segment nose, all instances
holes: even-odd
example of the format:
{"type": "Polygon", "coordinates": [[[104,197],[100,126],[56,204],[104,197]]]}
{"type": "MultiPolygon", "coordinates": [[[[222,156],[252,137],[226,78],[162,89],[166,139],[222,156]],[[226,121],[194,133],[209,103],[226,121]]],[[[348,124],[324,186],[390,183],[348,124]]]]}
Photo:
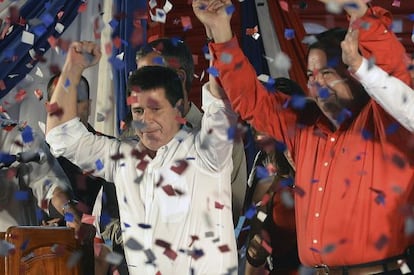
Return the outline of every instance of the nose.
{"type": "Polygon", "coordinates": [[[146,110],[145,109],[141,118],[141,121],[146,124],[150,123],[153,119],[153,115],[151,111],[147,109],[146,110]]]}

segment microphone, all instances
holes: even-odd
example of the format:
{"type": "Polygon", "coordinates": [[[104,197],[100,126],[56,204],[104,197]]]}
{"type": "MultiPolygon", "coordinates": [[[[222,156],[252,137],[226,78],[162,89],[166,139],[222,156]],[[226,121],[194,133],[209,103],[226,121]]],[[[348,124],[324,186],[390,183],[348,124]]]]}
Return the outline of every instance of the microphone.
{"type": "Polygon", "coordinates": [[[23,163],[35,162],[36,163],[43,164],[46,160],[47,159],[46,154],[42,151],[29,151],[27,152],[22,152],[17,154],[16,157],[16,161],[23,163]]]}

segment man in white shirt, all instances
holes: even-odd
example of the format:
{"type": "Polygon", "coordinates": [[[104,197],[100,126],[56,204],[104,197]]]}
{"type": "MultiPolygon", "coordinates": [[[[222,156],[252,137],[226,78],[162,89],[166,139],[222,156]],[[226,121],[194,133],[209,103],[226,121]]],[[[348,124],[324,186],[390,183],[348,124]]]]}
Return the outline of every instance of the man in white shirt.
{"type": "Polygon", "coordinates": [[[237,250],[232,222],[230,177],[232,169],[231,153],[232,149],[232,142],[228,137],[228,129],[238,120],[227,100],[223,100],[221,94],[215,93],[208,106],[204,106],[204,113],[201,129],[193,131],[187,127],[183,126],[182,111],[183,94],[181,82],[176,73],[170,69],[159,66],[147,66],[135,72],[130,76],[128,86],[131,93],[129,99],[137,135],[140,137],[140,143],[134,147],[129,144],[89,133],[76,116],[76,86],[84,69],[97,63],[101,55],[98,46],[91,42],[74,42],[71,46],[57,86],[51,102],[63,108],[63,113],[60,117],[48,115],[47,124],[47,139],[54,154],[64,156],[82,168],[115,183],[117,192],[126,258],[130,274],[185,274],[221,274],[237,270],[237,250]],[[94,57],[91,63],[84,55],[90,54],[94,57]]]}
{"type": "Polygon", "coordinates": [[[414,90],[399,79],[389,75],[384,71],[361,56],[358,49],[358,42],[359,30],[350,30],[341,44],[342,50],[342,55],[344,63],[348,65],[350,69],[361,83],[369,95],[403,126],[410,131],[414,132],[414,90]]]}
{"type": "MultiPolygon", "coordinates": [[[[201,126],[202,114],[195,104],[188,100],[194,77],[194,63],[192,54],[188,46],[184,41],[174,38],[159,38],[147,44],[138,51],[136,57],[137,69],[149,65],[158,65],[170,67],[178,73],[183,83],[184,92],[183,109],[183,113],[188,123],[195,129],[199,129],[201,126]]],[[[232,154],[233,168],[231,178],[233,221],[235,227],[242,214],[247,185],[247,173],[246,158],[244,148],[243,140],[240,138],[234,142],[232,154]]],[[[202,86],[203,94],[208,94],[210,89],[221,89],[215,81],[211,80],[202,86]]],[[[204,96],[202,104],[208,104],[205,100],[204,96]]]]}

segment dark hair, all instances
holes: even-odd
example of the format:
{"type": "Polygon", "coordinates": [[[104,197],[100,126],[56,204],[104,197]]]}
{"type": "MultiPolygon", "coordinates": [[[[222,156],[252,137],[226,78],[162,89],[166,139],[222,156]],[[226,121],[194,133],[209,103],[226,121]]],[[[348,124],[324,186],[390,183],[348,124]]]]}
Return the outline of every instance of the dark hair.
{"type": "Polygon", "coordinates": [[[341,43],[345,38],[347,30],[340,28],[333,28],[321,33],[316,36],[317,41],[313,43],[308,47],[307,58],[308,58],[310,50],[315,49],[319,49],[323,51],[326,55],[327,59],[327,67],[335,69],[336,73],[343,79],[347,81],[351,91],[358,100],[354,101],[354,106],[352,111],[357,112],[367,103],[370,97],[365,91],[363,87],[355,78],[351,76],[346,64],[343,63],[342,58],[342,52],[341,43]]]}
{"type": "MultiPolygon", "coordinates": [[[[84,76],[81,76],[81,78],[77,88],[78,95],[77,96],[78,101],[82,101],[91,99],[90,98],[90,89],[89,84],[87,80],[84,76]],[[79,91],[86,92],[85,96],[79,91]]],[[[47,85],[47,100],[50,101],[59,79],[60,74],[55,74],[57,75],[52,76],[47,85]]]]}
{"type": "Polygon", "coordinates": [[[307,58],[311,49],[320,49],[326,54],[328,63],[327,66],[336,70],[339,75],[344,78],[348,78],[349,74],[347,70],[347,66],[343,63],[342,58],[342,49],[340,44],[344,40],[347,30],[340,28],[333,28],[321,33],[316,36],[317,41],[308,46],[307,58]]]}
{"type": "Polygon", "coordinates": [[[177,70],[180,69],[184,70],[186,76],[185,87],[188,94],[191,90],[192,83],[194,76],[194,63],[192,54],[187,44],[183,41],[179,39],[175,38],[159,38],[149,43],[144,46],[137,52],[136,56],[136,60],[139,61],[139,59],[144,57],[149,54],[155,51],[161,55],[165,60],[167,66],[177,70]]]}
{"type": "Polygon", "coordinates": [[[165,89],[165,95],[167,99],[174,108],[178,100],[183,99],[183,89],[181,81],[177,73],[173,70],[167,67],[159,66],[145,66],[131,73],[128,79],[128,91],[129,95],[132,91],[132,88],[138,89],[143,92],[154,89],[161,88],[165,89]]]}

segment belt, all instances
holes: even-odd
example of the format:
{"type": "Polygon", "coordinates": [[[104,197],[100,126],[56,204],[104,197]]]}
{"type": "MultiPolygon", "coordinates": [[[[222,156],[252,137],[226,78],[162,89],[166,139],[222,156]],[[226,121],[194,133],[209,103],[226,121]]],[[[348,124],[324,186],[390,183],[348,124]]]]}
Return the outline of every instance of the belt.
{"type": "Polygon", "coordinates": [[[336,266],[318,265],[314,267],[315,273],[317,275],[362,275],[376,274],[381,273],[385,273],[391,271],[400,270],[401,267],[406,261],[408,253],[407,254],[394,257],[382,260],[366,263],[354,265],[344,266],[336,266]]]}

